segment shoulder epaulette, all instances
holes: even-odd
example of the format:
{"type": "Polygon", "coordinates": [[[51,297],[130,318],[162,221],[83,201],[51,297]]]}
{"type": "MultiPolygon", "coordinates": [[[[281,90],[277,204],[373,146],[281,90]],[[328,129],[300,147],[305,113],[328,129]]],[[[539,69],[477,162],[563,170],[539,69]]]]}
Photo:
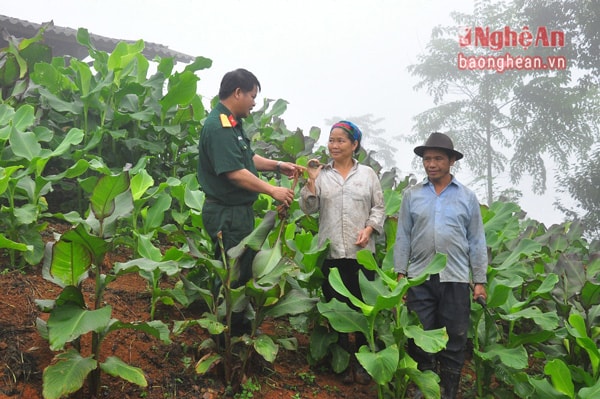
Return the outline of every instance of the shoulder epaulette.
{"type": "Polygon", "coordinates": [[[224,127],[232,127],[232,125],[227,116],[228,115],[222,114],[220,114],[220,120],[223,128],[224,127]]]}
{"type": "Polygon", "coordinates": [[[238,122],[233,115],[230,115],[228,116],[224,114],[220,114],[220,118],[222,126],[223,127],[235,127],[238,123],[238,122]]]}

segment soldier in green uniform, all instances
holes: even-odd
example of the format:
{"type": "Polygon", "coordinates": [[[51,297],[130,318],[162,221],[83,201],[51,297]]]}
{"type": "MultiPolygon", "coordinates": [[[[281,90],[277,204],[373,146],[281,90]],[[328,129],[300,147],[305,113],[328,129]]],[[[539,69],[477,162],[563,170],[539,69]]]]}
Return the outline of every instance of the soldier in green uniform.
{"type": "MultiPolygon", "coordinates": [[[[205,195],[205,201],[202,212],[204,226],[215,244],[217,260],[221,257],[217,238],[217,234],[221,231],[225,251],[235,246],[254,229],[253,204],[259,193],[265,193],[288,207],[294,199],[294,192],[290,189],[271,185],[258,177],[258,171],[276,171],[293,177],[298,167],[293,163],[270,160],[254,153],[242,125],[242,119],[248,116],[255,105],[255,99],[261,87],[255,75],[244,69],[238,69],[225,74],[221,82],[219,93],[219,102],[209,114],[200,133],[199,150],[198,178],[205,195]]],[[[251,262],[254,254],[248,253],[242,261],[238,285],[245,284],[252,276],[251,262]]],[[[232,333],[238,335],[247,331],[240,331],[243,327],[234,325],[232,333]]],[[[241,321],[240,315],[234,319],[241,321]]]]}

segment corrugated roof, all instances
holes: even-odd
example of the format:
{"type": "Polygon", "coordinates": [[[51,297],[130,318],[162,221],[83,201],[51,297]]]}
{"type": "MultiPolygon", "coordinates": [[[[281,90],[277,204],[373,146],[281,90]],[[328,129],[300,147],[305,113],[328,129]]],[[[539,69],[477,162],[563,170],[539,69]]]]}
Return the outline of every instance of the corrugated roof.
{"type": "MultiPolygon", "coordinates": [[[[89,55],[88,50],[77,42],[77,29],[65,27],[55,26],[51,20],[50,25],[44,34],[44,43],[53,49],[53,56],[60,56],[69,55],[77,58],[82,59],[89,55]]],[[[39,24],[28,21],[1,15],[0,16],[0,29],[17,38],[31,38],[35,36],[39,30],[44,24],[39,24]]],[[[147,58],[151,60],[158,56],[162,58],[170,57],[179,62],[190,62],[194,60],[192,56],[179,52],[170,49],[166,46],[160,44],[144,41],[145,46],[143,53],[147,58]]],[[[116,39],[90,33],[90,38],[95,48],[99,50],[109,52],[113,51],[117,43],[121,42],[134,43],[134,41],[116,39]]],[[[3,33],[0,37],[0,49],[8,45],[3,33]]]]}

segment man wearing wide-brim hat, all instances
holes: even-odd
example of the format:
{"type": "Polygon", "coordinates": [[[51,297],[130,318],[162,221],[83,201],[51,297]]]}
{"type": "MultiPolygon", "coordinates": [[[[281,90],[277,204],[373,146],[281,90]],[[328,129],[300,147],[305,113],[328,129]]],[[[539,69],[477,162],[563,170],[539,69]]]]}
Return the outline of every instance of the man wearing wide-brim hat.
{"type": "Polygon", "coordinates": [[[424,145],[418,146],[413,151],[422,159],[427,178],[404,192],[399,216],[394,255],[395,270],[399,279],[406,277],[413,278],[421,275],[436,253],[444,253],[447,257],[446,267],[438,274],[432,275],[423,284],[409,288],[406,302],[409,309],[417,314],[425,330],[446,327],[449,339],[445,349],[436,354],[425,352],[413,342],[409,342],[409,353],[418,364],[419,371],[431,370],[440,374],[442,398],[455,398],[458,392],[461,372],[464,362],[470,315],[470,282],[474,283],[473,299],[486,298],[487,249],[479,204],[475,193],[460,183],[449,171],[457,160],[463,158],[463,154],[456,150],[449,136],[436,132],[430,135],[424,145]]]}

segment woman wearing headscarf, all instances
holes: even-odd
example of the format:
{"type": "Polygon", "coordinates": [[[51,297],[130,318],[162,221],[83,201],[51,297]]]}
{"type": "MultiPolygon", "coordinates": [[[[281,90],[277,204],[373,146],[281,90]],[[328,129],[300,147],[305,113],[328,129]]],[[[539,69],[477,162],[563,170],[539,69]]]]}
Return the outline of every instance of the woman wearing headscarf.
{"type": "MultiPolygon", "coordinates": [[[[382,234],[385,214],[383,194],[379,178],[373,169],[360,163],[352,156],[359,151],[362,138],[362,133],[356,125],[348,121],[340,121],[332,126],[329,137],[328,146],[331,161],[324,165],[315,159],[309,161],[308,179],[300,194],[300,207],[307,214],[319,213],[319,246],[329,239],[330,243],[329,252],[323,266],[325,281],[322,288],[324,297],[328,301],[335,298],[356,309],[347,298],[337,293],[329,284],[328,277],[330,269],[337,268],[346,287],[358,298],[362,298],[359,286],[359,269],[369,280],[374,280],[374,272],[368,270],[358,263],[356,259],[357,252],[366,248],[375,254],[375,245],[373,233],[382,234]]],[[[352,362],[343,375],[343,381],[348,384],[355,381],[362,384],[369,384],[370,376],[352,357],[352,362]]],[[[339,332],[338,344],[352,354],[348,334],[339,332]]],[[[367,343],[366,338],[358,332],[355,336],[355,346],[356,350],[367,343]]]]}

